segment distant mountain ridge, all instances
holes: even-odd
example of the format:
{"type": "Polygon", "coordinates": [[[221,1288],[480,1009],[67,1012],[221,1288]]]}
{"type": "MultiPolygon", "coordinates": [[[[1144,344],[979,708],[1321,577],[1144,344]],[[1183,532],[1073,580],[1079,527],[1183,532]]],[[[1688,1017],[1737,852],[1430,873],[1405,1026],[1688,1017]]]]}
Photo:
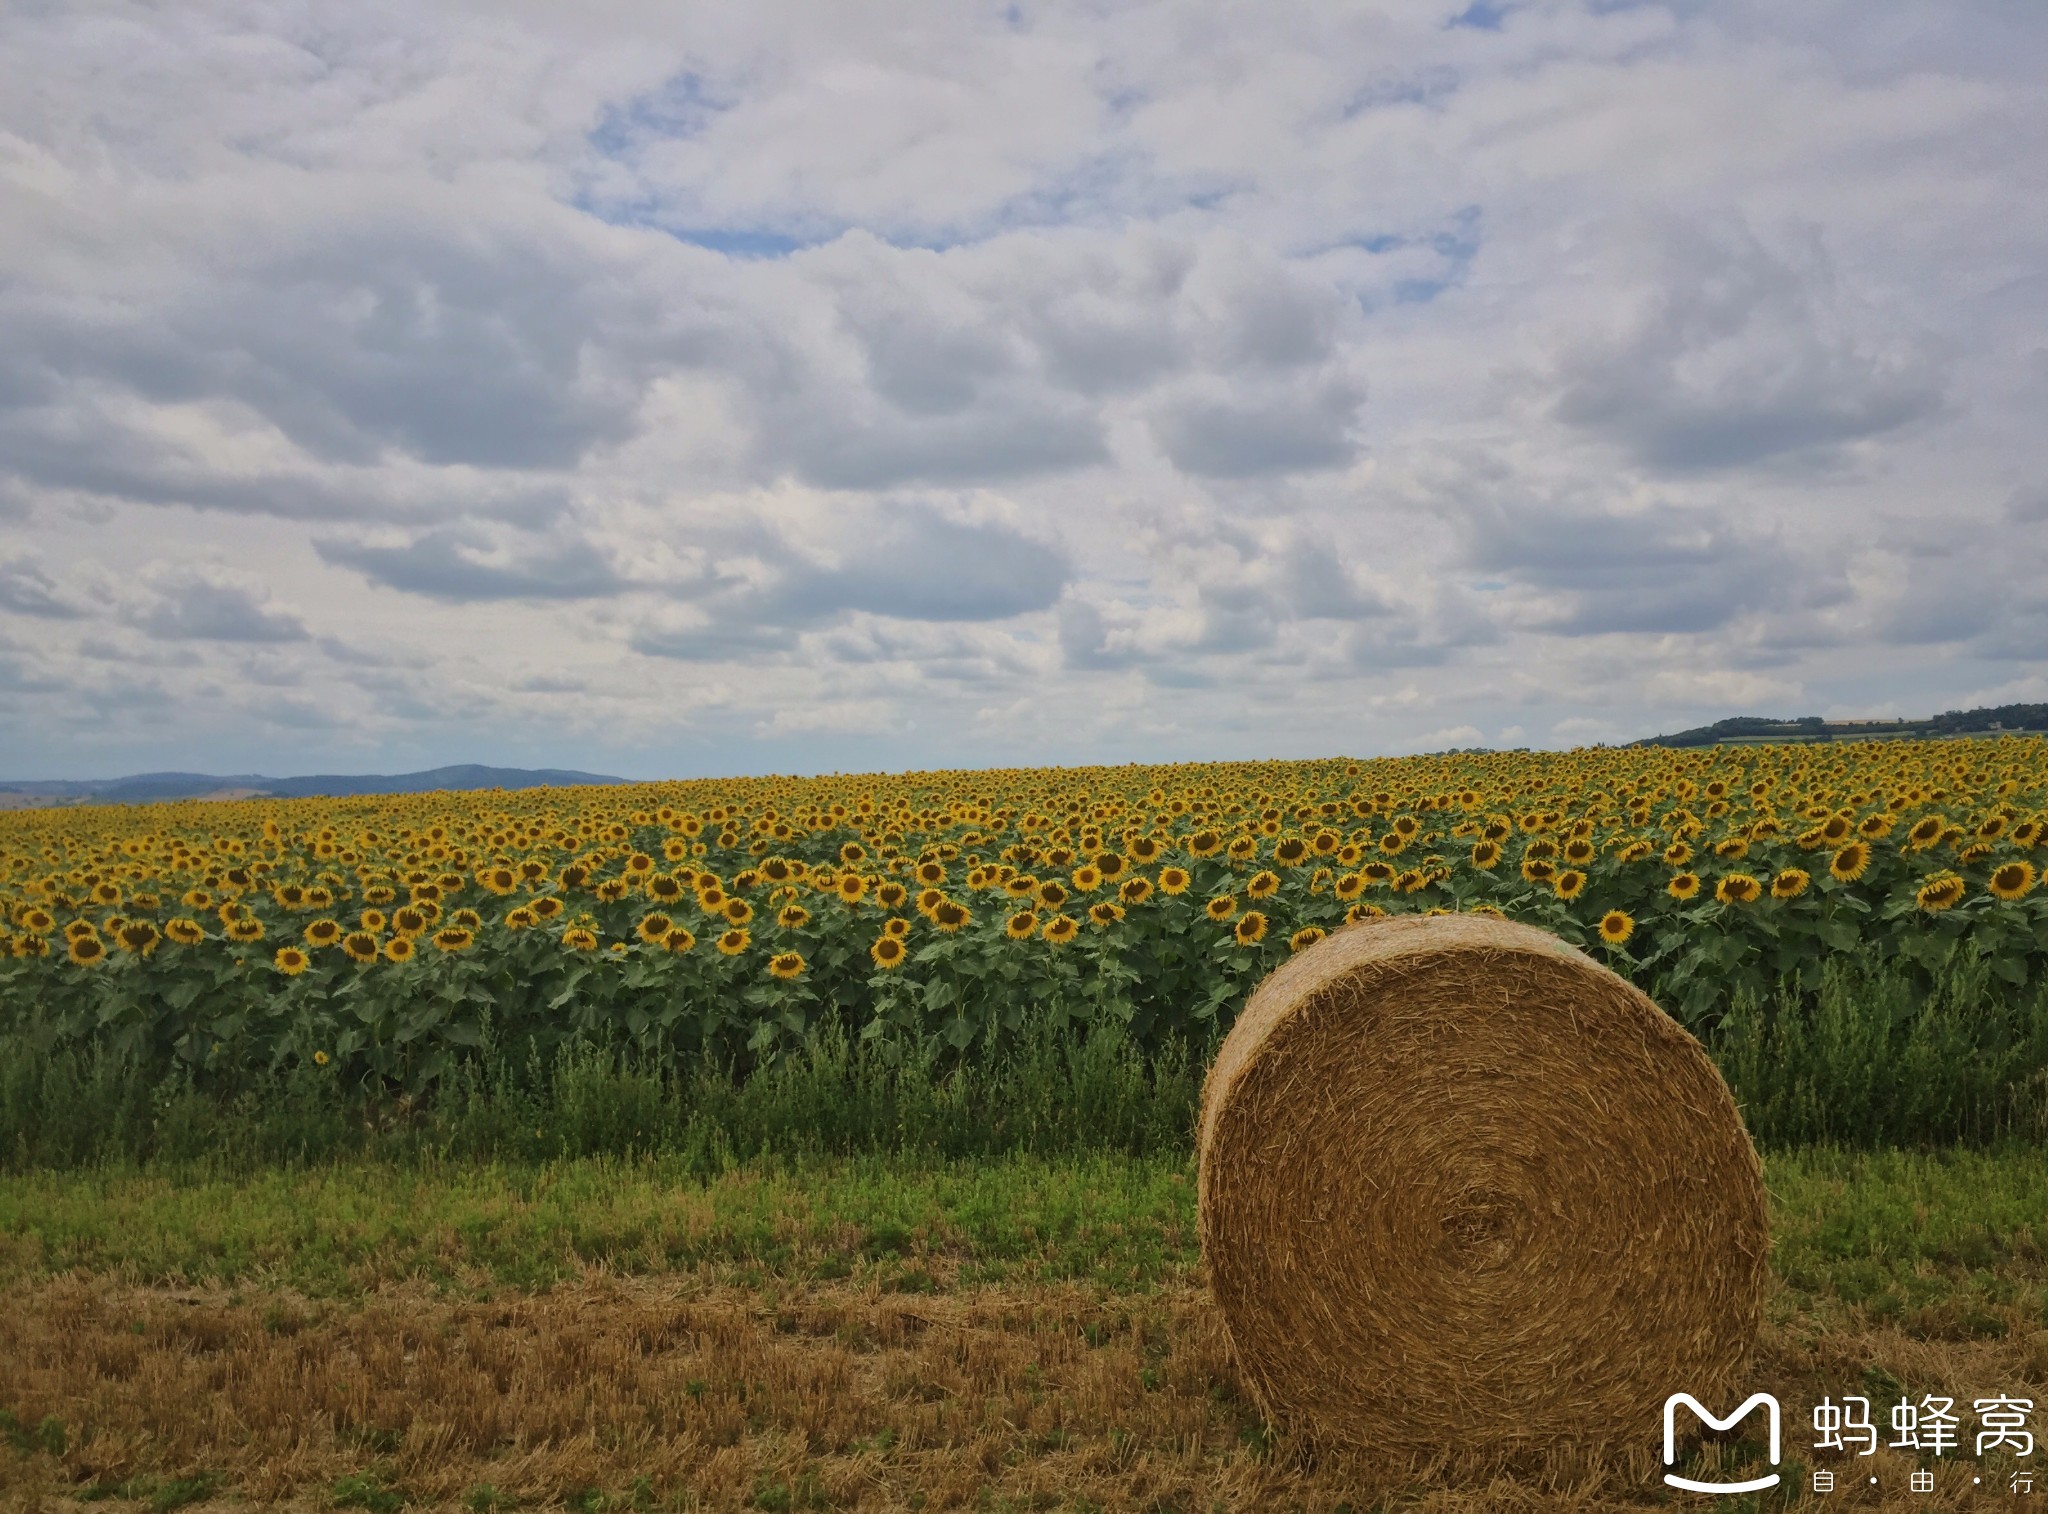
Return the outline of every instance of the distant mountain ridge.
{"type": "Polygon", "coordinates": [[[1636,741],[1633,746],[1691,747],[1731,743],[1820,742],[1844,739],[1920,739],[1959,736],[2048,732],[2048,704],[2017,704],[1955,711],[1918,719],[1827,721],[1818,716],[1781,719],[1762,717],[1733,717],[1705,726],[1636,741]]]}
{"type": "Polygon", "coordinates": [[[147,773],[107,780],[64,780],[0,781],[0,796],[17,796],[17,803],[134,803],[217,796],[297,798],[302,797],[348,797],[365,795],[619,784],[630,780],[572,770],[500,768],[476,764],[462,764],[397,775],[315,775],[282,779],[252,774],[222,776],[180,772],[147,773]]]}

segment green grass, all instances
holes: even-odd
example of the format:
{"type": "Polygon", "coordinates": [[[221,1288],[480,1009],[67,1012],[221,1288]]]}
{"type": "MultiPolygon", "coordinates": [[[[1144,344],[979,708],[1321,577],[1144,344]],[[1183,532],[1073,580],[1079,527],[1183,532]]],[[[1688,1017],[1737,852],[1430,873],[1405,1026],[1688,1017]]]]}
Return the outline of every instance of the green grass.
{"type": "MultiPolygon", "coordinates": [[[[748,1282],[875,1277],[886,1286],[1074,1279],[1125,1290],[1187,1279],[1199,1261],[1192,1162],[1172,1157],[1096,1156],[1058,1159],[1016,1156],[972,1163],[875,1158],[756,1160],[704,1179],[678,1158],[574,1159],[534,1164],[346,1164],[230,1175],[124,1168],[0,1175],[0,1284],[79,1269],[149,1283],[291,1288],[313,1296],[347,1296],[386,1281],[416,1279],[444,1289],[533,1288],[595,1268],[631,1275],[701,1267],[748,1282]]],[[[1767,1155],[1776,1274],[1801,1307],[1826,1297],[1904,1313],[1938,1299],[2022,1304],[2048,1321],[2048,1153],[2038,1150],[1860,1153],[1818,1149],[1767,1155]]]]}
{"type": "Polygon", "coordinates": [[[1766,1178],[1772,1194],[1773,1267],[1785,1289],[1787,1307],[1809,1307],[1824,1298],[1862,1306],[1875,1318],[1902,1317],[1939,1305],[1953,1315],[1941,1333],[1970,1335],[1975,1306],[2018,1304],[2048,1327],[2048,1152],[2034,1148],[1999,1151],[1845,1153],[1822,1150],[1766,1158],[1766,1178]]]}
{"type": "Polygon", "coordinates": [[[1178,1159],[1097,1157],[1055,1161],[1021,1156],[981,1163],[908,1164],[874,1157],[826,1161],[756,1161],[704,1181],[678,1159],[579,1159],[532,1165],[427,1166],[352,1163],[228,1176],[122,1169],[0,1176],[0,1283],[79,1268],[150,1283],[288,1286],[313,1295],[340,1295],[392,1279],[423,1279],[442,1286],[541,1286],[595,1266],[630,1274],[708,1266],[748,1277],[914,1279],[936,1268],[969,1281],[1087,1279],[1138,1288],[1187,1271],[1197,1260],[1190,1167],[1178,1159]]]}

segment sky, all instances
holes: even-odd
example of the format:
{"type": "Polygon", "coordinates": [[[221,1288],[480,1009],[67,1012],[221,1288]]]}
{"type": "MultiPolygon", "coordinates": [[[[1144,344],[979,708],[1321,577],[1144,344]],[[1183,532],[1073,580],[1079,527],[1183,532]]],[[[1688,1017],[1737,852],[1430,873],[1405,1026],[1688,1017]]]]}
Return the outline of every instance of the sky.
{"type": "Polygon", "coordinates": [[[2048,698],[2048,58],[2048,8],[2030,0],[1503,0],[1082,4],[819,0],[683,7],[657,0],[69,5],[17,0],[0,11],[0,778],[405,770],[464,760],[651,777],[1342,755],[1623,741],[1732,714],[1888,715],[2048,698]]]}

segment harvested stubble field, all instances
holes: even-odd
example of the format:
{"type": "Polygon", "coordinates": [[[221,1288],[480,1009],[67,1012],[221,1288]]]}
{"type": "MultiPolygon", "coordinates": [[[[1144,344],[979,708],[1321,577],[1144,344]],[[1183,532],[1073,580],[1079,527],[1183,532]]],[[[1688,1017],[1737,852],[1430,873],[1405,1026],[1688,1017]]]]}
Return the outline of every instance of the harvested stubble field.
{"type": "MultiPolygon", "coordinates": [[[[660,1160],[437,1169],[365,1164],[223,1176],[114,1171],[0,1177],[0,1405],[7,1413],[0,1496],[21,1509],[108,1508],[1047,1509],[1628,1508],[1656,1506],[1654,1454],[1597,1469],[1533,1461],[1453,1492],[1354,1461],[1322,1461],[1266,1434],[1242,1389],[1199,1267],[1190,1168],[1179,1159],[1018,1159],[970,1164],[752,1162],[705,1181],[660,1160]]],[[[1801,1410],[1825,1393],[2048,1392],[2048,1158],[2027,1154],[1775,1155],[1766,1161],[1773,1203],[1773,1292],[1752,1378],[1787,1403],[1789,1485],[1804,1486],[1801,1410]]],[[[1947,1468],[1935,1495],[1896,1495],[1912,1463],[1886,1450],[1865,1464],[1882,1487],[1768,1506],[1973,1507],[1969,1461],[1947,1468]]]]}

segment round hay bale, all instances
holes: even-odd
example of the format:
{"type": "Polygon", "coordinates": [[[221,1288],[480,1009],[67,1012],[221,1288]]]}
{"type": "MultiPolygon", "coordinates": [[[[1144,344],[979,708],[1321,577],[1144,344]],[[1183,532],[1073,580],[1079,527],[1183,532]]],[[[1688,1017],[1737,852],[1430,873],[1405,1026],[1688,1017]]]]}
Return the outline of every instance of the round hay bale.
{"type": "Polygon", "coordinates": [[[1267,1418],[1308,1438],[1418,1456],[1581,1444],[1658,1443],[1665,1397],[1682,1389],[1713,1405],[1732,1383],[1759,1326],[1767,1267],[1767,1224],[1760,1164],[1724,1080],[1697,1042],[1627,981],[1543,931],[1486,916],[1397,917],[1348,927],[1288,960],[1255,991],[1207,1077],[1199,1135],[1200,1239],[1232,1347],[1267,1418]]]}

